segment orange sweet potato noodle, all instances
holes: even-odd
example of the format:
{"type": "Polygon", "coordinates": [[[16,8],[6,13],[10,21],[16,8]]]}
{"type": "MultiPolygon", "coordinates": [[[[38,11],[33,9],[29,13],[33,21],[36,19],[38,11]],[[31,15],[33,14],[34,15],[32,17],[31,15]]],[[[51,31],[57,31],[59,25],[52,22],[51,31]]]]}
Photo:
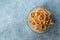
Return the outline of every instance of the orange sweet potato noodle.
{"type": "Polygon", "coordinates": [[[34,11],[30,13],[29,22],[30,23],[32,28],[33,28],[33,30],[39,33],[43,33],[52,23],[52,20],[50,12],[44,9],[40,8],[39,8],[34,11]]]}

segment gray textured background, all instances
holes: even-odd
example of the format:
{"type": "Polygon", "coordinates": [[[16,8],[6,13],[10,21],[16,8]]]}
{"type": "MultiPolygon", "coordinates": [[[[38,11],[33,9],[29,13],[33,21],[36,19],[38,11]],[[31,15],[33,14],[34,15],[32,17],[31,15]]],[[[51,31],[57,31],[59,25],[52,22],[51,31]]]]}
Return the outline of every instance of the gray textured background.
{"type": "Polygon", "coordinates": [[[60,40],[60,0],[0,0],[0,40],[60,40]],[[50,28],[48,32],[42,34],[38,34],[31,30],[28,26],[26,21],[27,19],[28,14],[30,11],[31,10],[36,7],[41,7],[45,8],[50,11],[53,16],[54,20],[54,25],[50,28]]]}

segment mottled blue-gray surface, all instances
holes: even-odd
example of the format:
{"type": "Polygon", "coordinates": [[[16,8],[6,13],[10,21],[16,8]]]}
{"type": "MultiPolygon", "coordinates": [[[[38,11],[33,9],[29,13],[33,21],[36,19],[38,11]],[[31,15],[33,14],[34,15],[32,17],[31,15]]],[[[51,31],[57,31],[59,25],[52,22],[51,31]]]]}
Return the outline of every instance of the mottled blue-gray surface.
{"type": "Polygon", "coordinates": [[[60,40],[60,0],[0,0],[0,40],[60,40]],[[31,9],[32,11],[32,9],[36,7],[41,7],[45,8],[50,11],[53,16],[54,21],[54,25],[51,25],[53,26],[49,29],[50,30],[45,33],[41,34],[36,33],[29,28],[27,24],[27,20],[26,22],[27,18],[27,17],[31,9]]]}

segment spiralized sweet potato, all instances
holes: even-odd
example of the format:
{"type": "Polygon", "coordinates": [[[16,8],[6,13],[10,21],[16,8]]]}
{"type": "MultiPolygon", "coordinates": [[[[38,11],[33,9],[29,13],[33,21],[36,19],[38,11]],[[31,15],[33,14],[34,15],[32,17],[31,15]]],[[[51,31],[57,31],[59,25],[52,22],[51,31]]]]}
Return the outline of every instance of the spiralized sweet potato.
{"type": "Polygon", "coordinates": [[[30,16],[28,20],[31,25],[32,29],[37,32],[39,33],[43,33],[52,23],[52,20],[51,15],[49,11],[42,8],[39,8],[37,9],[29,14],[31,15],[30,16]]]}

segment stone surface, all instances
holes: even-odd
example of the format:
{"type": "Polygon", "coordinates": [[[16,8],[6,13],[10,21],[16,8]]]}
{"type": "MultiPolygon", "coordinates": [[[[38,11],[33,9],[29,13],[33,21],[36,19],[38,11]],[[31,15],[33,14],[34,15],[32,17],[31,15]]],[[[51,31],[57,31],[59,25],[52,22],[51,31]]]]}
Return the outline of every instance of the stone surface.
{"type": "Polygon", "coordinates": [[[60,0],[56,1],[58,0],[0,0],[0,40],[60,40],[60,0]],[[42,34],[38,34],[31,30],[28,25],[26,19],[27,21],[27,17],[31,9],[32,11],[32,9],[36,7],[41,7],[45,8],[50,11],[51,11],[51,13],[53,16],[54,20],[54,24],[47,32],[42,34]]]}

